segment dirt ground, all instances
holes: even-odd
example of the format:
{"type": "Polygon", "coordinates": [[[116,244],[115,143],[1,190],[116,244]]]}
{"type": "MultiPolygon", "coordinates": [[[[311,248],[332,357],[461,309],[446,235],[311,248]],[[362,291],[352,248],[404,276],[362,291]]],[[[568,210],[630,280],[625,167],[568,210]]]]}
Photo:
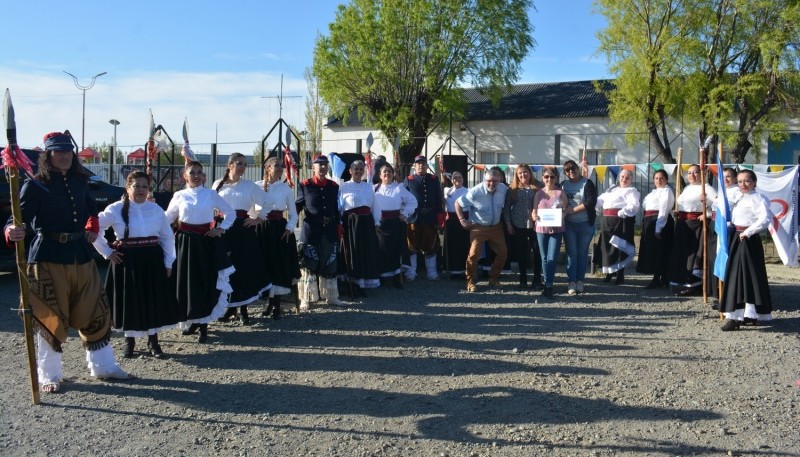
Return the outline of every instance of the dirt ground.
{"type": "MultiPolygon", "coordinates": [[[[385,286],[344,307],[315,307],[311,313],[273,321],[256,316],[253,325],[212,324],[207,345],[174,330],[161,334],[162,346],[169,358],[161,360],[144,355],[121,363],[139,378],[131,382],[101,382],[89,378],[82,349],[74,332],[65,347],[65,382],[59,394],[43,394],[41,406],[31,406],[20,321],[13,312],[17,291],[15,275],[0,276],[0,300],[7,305],[0,319],[0,456],[249,456],[272,455],[357,456],[489,456],[726,455],[775,456],[800,455],[800,298],[800,270],[769,264],[775,319],[768,325],[721,333],[717,314],[698,298],[675,298],[666,290],[644,290],[648,278],[629,273],[625,286],[612,286],[592,278],[583,296],[567,297],[564,283],[557,284],[555,300],[546,300],[533,291],[518,291],[513,276],[506,276],[500,289],[466,293],[463,281],[415,281],[400,291],[385,286]]],[[[118,354],[123,339],[114,337],[118,354]]],[[[252,313],[258,316],[261,306],[251,306],[252,313]]],[[[562,266],[556,280],[565,280],[562,266]]]]}

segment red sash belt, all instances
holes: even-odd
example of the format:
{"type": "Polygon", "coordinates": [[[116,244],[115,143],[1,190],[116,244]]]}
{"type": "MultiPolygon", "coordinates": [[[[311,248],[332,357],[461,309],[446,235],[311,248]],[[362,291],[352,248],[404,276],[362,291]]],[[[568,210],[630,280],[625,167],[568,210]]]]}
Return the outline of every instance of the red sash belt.
{"type": "Polygon", "coordinates": [[[700,216],[704,213],[700,212],[686,212],[680,211],[678,214],[678,219],[681,220],[696,220],[700,218],[700,216]]]}
{"type": "Polygon", "coordinates": [[[283,219],[283,211],[275,210],[274,211],[270,211],[267,215],[267,220],[279,220],[283,219]]]}
{"type": "Polygon", "coordinates": [[[249,216],[248,212],[247,210],[237,209],[236,212],[236,217],[239,218],[248,218],[249,216]]]}
{"type": "Polygon", "coordinates": [[[183,232],[195,234],[204,235],[212,228],[211,223],[203,224],[190,224],[181,222],[179,226],[178,230],[183,232]]]}
{"type": "Polygon", "coordinates": [[[734,226],[736,231],[740,231],[739,232],[747,230],[749,228],[746,226],[740,226],[736,225],[738,226],[734,226]]]}
{"type": "Polygon", "coordinates": [[[381,219],[395,219],[400,217],[401,211],[399,210],[392,210],[388,211],[382,211],[381,214],[381,219]]]}
{"type": "Polygon", "coordinates": [[[603,216],[618,216],[618,214],[621,209],[622,208],[618,208],[614,209],[604,209],[603,212],[603,216]]]}
{"type": "Polygon", "coordinates": [[[647,210],[643,212],[645,217],[653,216],[657,216],[659,213],[659,211],[657,210],[647,210]]]}
{"type": "Polygon", "coordinates": [[[158,244],[158,236],[151,236],[149,237],[137,237],[127,238],[114,241],[109,245],[116,250],[121,248],[154,246],[158,244]]]}
{"type": "Polygon", "coordinates": [[[361,206],[359,207],[353,208],[344,212],[345,216],[352,214],[361,215],[369,215],[371,214],[371,210],[369,207],[365,206],[361,206]]]}

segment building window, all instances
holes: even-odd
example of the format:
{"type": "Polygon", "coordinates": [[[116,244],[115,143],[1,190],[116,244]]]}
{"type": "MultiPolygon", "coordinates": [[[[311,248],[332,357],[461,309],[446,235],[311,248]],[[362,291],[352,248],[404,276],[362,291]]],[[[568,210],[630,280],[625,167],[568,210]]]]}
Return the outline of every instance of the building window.
{"type": "Polygon", "coordinates": [[[484,151],[480,151],[479,156],[481,164],[506,164],[510,163],[510,152],[484,151]]]}
{"type": "MultiPolygon", "coordinates": [[[[592,166],[597,165],[613,165],[617,163],[616,154],[616,149],[587,149],[586,152],[587,164],[592,166]]],[[[580,151],[582,159],[583,152],[583,148],[580,151]]]]}

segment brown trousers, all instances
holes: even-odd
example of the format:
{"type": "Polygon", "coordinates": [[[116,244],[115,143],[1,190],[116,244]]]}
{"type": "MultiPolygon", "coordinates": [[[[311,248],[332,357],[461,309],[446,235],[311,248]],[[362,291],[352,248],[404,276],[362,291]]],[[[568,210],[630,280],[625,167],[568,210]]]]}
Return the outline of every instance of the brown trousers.
{"type": "Polygon", "coordinates": [[[482,252],[482,246],[485,241],[496,254],[489,273],[490,280],[498,280],[502,268],[507,258],[507,247],[503,231],[502,222],[492,226],[486,226],[474,225],[470,230],[470,248],[466,264],[466,272],[467,284],[476,284],[477,276],[478,261],[482,252]]]}
{"type": "Polygon", "coordinates": [[[94,260],[81,264],[62,264],[43,262],[28,265],[27,275],[30,288],[29,300],[39,332],[56,352],[61,352],[61,344],[66,341],[69,328],[77,329],[84,346],[92,351],[106,345],[110,338],[110,309],[94,260]]]}

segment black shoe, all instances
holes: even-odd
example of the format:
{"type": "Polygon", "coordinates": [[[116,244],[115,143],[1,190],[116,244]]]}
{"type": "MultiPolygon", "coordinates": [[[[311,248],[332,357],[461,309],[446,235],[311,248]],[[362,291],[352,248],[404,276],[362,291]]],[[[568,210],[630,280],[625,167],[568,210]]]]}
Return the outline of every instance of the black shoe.
{"type": "Polygon", "coordinates": [[[221,317],[216,320],[219,322],[227,322],[232,318],[236,316],[236,308],[234,307],[229,307],[231,308],[227,308],[225,314],[221,317]]]}
{"type": "Polygon", "coordinates": [[[264,311],[262,311],[261,316],[264,317],[269,317],[272,315],[273,309],[273,297],[268,297],[266,300],[268,301],[268,305],[264,311]]]}
{"type": "Polygon", "coordinates": [[[525,290],[523,289],[527,289],[528,285],[527,284],[527,276],[525,275],[520,275],[518,289],[525,290]]]}
{"type": "Polygon", "coordinates": [[[542,283],[540,278],[534,278],[530,284],[530,288],[535,291],[539,291],[544,289],[544,285],[542,283]]]}
{"type": "Polygon", "coordinates": [[[701,295],[701,291],[700,287],[696,286],[692,287],[686,288],[680,290],[675,294],[682,297],[698,296],[701,295]]]}
{"type": "Polygon", "coordinates": [[[123,358],[132,358],[134,355],[135,338],[131,337],[125,337],[125,342],[123,350],[123,358]]]}
{"type": "MultiPolygon", "coordinates": [[[[397,289],[403,289],[402,281],[401,278],[401,274],[398,274],[393,277],[392,282],[393,286],[397,289]]],[[[452,280],[452,275],[451,278],[452,280]]]]}
{"type": "Polygon", "coordinates": [[[746,325],[749,324],[754,326],[758,326],[759,325],[759,321],[757,319],[751,318],[744,318],[742,322],[742,325],[746,325]]]}
{"type": "Polygon", "coordinates": [[[711,309],[715,311],[720,311],[720,305],[718,301],[714,301],[713,303],[712,301],[711,309]]]}
{"type": "Polygon", "coordinates": [[[197,327],[199,328],[199,332],[198,343],[206,343],[208,338],[207,330],[208,328],[207,324],[201,324],[197,327]]]}
{"type": "Polygon", "coordinates": [[[658,281],[654,279],[645,286],[645,289],[656,289],[662,287],[662,284],[658,281]]]}
{"type": "Polygon", "coordinates": [[[603,282],[607,283],[611,281],[611,280],[614,275],[614,274],[609,273],[611,274],[606,274],[602,281],[603,282]]]}
{"type": "Polygon", "coordinates": [[[280,296],[276,296],[271,299],[272,302],[271,305],[272,308],[270,316],[274,320],[279,320],[282,313],[280,300],[281,300],[280,296]]]}
{"type": "Polygon", "coordinates": [[[625,273],[621,270],[617,272],[617,276],[615,281],[615,285],[620,285],[624,284],[625,279],[624,274],[625,273]]]}
{"type": "Polygon", "coordinates": [[[544,286],[541,295],[549,299],[552,299],[553,297],[553,287],[550,287],[544,286]]]}
{"type": "Polygon", "coordinates": [[[158,359],[164,358],[164,354],[159,344],[158,339],[158,335],[156,334],[154,335],[149,335],[148,340],[148,346],[150,354],[155,358],[160,358],[158,359]]]}
{"type": "Polygon", "coordinates": [[[242,306],[240,307],[239,308],[239,319],[241,324],[244,325],[248,325],[249,323],[249,316],[247,306],[242,306]]]}
{"type": "Polygon", "coordinates": [[[200,327],[200,325],[198,324],[191,324],[189,328],[185,330],[182,331],[182,335],[190,335],[195,334],[200,327]]]}
{"type": "Polygon", "coordinates": [[[736,320],[726,319],[724,323],[721,327],[722,332],[723,331],[730,331],[737,330],[741,326],[741,322],[736,320]]]}

